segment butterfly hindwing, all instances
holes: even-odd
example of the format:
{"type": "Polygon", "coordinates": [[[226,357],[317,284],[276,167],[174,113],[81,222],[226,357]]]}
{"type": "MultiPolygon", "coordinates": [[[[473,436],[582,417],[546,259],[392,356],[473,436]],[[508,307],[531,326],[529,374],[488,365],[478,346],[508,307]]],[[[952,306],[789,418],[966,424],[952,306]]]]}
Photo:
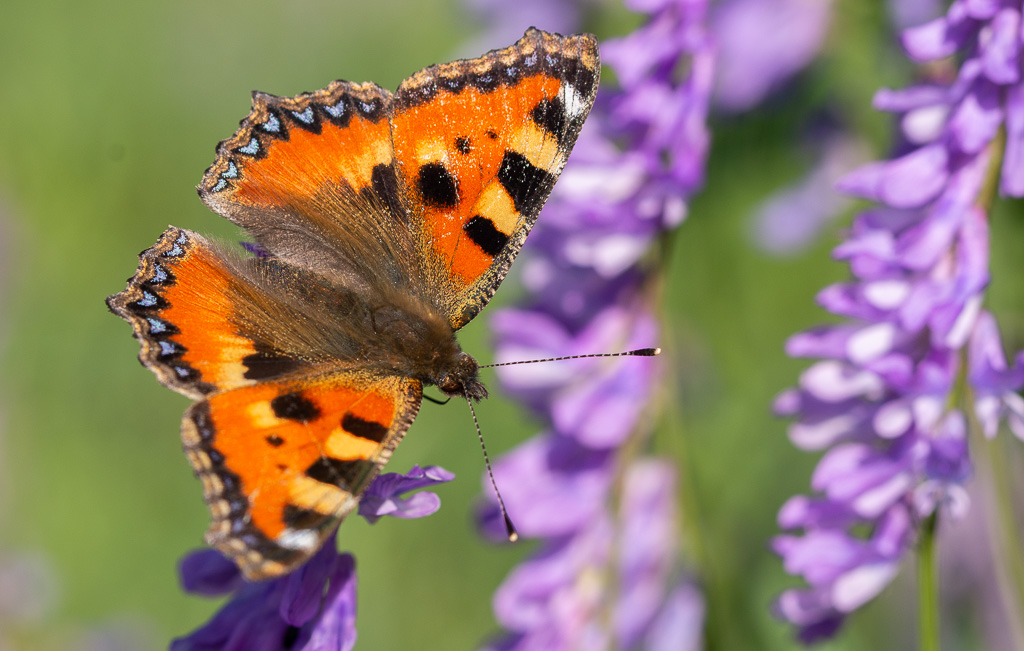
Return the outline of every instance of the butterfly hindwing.
{"type": "Polygon", "coordinates": [[[423,389],[414,379],[373,375],[362,369],[291,381],[263,382],[210,396],[192,406],[183,419],[182,434],[185,451],[203,485],[205,497],[214,518],[206,541],[236,561],[249,580],[258,580],[278,575],[307,560],[333,531],[339,521],[357,506],[359,497],[386,462],[417,414],[423,389]]]}
{"type": "Polygon", "coordinates": [[[406,203],[414,207],[411,218],[421,254],[453,328],[458,329],[476,315],[494,293],[520,249],[566,161],[596,95],[600,70],[596,40],[588,34],[564,37],[532,29],[514,45],[476,59],[432,66],[403,81],[394,97],[392,123],[395,153],[406,203]]]}

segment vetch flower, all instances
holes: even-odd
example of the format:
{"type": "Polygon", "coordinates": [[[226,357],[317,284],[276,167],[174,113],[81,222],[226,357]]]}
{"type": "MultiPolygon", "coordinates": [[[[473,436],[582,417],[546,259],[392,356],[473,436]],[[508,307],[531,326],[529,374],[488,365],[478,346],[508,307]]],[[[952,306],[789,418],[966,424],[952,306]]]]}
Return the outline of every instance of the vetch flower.
{"type": "Polygon", "coordinates": [[[747,110],[758,104],[811,63],[823,47],[831,19],[833,3],[829,0],[726,0],[713,7],[712,28],[718,43],[718,60],[714,99],[718,107],[731,112],[747,110]]]}
{"type": "Polygon", "coordinates": [[[378,476],[362,495],[357,512],[372,524],[385,515],[406,519],[424,517],[432,514],[440,508],[440,498],[434,493],[428,491],[416,493],[406,498],[400,497],[403,493],[453,480],[455,475],[438,466],[430,466],[425,469],[415,465],[407,474],[389,473],[378,476]]]}
{"type": "Polygon", "coordinates": [[[564,34],[581,32],[582,14],[589,5],[597,5],[600,0],[522,0],[518,2],[505,2],[493,0],[466,0],[465,5],[484,27],[482,34],[462,45],[459,50],[473,57],[480,52],[499,47],[517,40],[529,27],[536,27],[546,31],[564,34]]]}
{"type": "Polygon", "coordinates": [[[987,437],[994,437],[1001,420],[1005,419],[1012,432],[1024,441],[1024,401],[1017,391],[1024,385],[1024,352],[1018,353],[1013,368],[1008,368],[999,335],[998,326],[991,314],[985,312],[979,315],[977,325],[971,335],[970,345],[970,384],[975,394],[975,404],[976,414],[987,437]]]}
{"type": "Polygon", "coordinates": [[[843,212],[852,201],[836,191],[835,184],[845,171],[858,162],[866,158],[861,144],[848,136],[834,135],[826,138],[813,168],[805,177],[793,185],[777,192],[764,201],[754,216],[753,229],[753,241],[759,248],[776,255],[786,255],[796,253],[807,247],[830,222],[843,212]]]}
{"type": "Polygon", "coordinates": [[[867,164],[841,180],[841,189],[879,203],[858,216],[834,257],[849,264],[852,280],[828,287],[819,294],[819,303],[842,321],[793,336],[786,346],[789,355],[821,358],[803,374],[798,387],[779,396],[775,410],[796,420],[790,427],[790,439],[801,448],[826,450],[811,480],[814,498],[794,497],[779,512],[779,526],[796,533],[779,536],[773,544],[788,572],[803,577],[808,587],[786,590],[776,604],[778,614],[795,625],[804,642],[834,635],[846,616],[877,595],[894,577],[902,560],[922,534],[922,524],[941,515],[963,516],[969,504],[964,486],[972,473],[965,409],[973,409],[987,436],[993,436],[1004,419],[1018,436],[1024,433],[1021,354],[1012,366],[1007,365],[994,317],[982,308],[989,277],[989,228],[987,212],[997,185],[1007,194],[1022,195],[1015,159],[1024,141],[1015,124],[1020,80],[1020,6],[960,1],[951,4],[946,16],[904,32],[903,41],[911,57],[920,62],[960,54],[960,68],[914,87],[877,93],[875,107],[899,114],[902,140],[893,159],[867,164]],[[1001,159],[1001,132],[1006,134],[1006,157],[1001,159]],[[968,403],[965,386],[974,394],[974,405],[968,403]]]}
{"type": "Polygon", "coordinates": [[[275,651],[282,649],[317,651],[353,648],[355,641],[355,565],[352,555],[338,553],[332,536],[318,553],[300,568],[285,577],[261,583],[243,582],[235,565],[213,550],[199,550],[182,560],[182,578],[184,586],[201,585],[205,595],[219,588],[221,593],[235,592],[227,604],[205,625],[185,637],[174,640],[170,646],[173,651],[244,649],[275,651]]]}
{"type": "MultiPolygon", "coordinates": [[[[554,363],[501,367],[498,375],[505,387],[543,420],[546,430],[495,461],[494,475],[521,537],[538,540],[536,552],[512,571],[494,595],[494,612],[505,632],[488,649],[652,648],[699,649],[703,625],[703,599],[680,569],[675,467],[645,452],[651,431],[650,400],[658,379],[658,360],[646,357],[604,357],[554,363]]],[[[713,55],[703,0],[634,0],[626,6],[648,15],[644,24],[625,37],[601,44],[602,60],[615,71],[619,87],[601,91],[569,161],[523,253],[522,278],[529,295],[522,305],[493,314],[498,362],[650,347],[658,341],[658,327],[648,293],[653,273],[647,261],[654,243],[686,217],[688,199],[702,184],[709,140],[706,119],[713,74],[713,55]]],[[[483,533],[494,541],[506,538],[502,516],[485,480],[486,501],[478,512],[483,533]]]]}

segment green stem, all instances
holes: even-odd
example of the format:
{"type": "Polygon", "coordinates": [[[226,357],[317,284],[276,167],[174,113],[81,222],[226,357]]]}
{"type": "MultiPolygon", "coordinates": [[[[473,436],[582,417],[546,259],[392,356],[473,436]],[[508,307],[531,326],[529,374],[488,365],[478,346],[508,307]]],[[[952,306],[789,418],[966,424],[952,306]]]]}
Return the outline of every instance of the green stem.
{"type": "Polygon", "coordinates": [[[986,214],[990,215],[995,201],[998,196],[999,186],[1006,145],[1006,135],[1005,126],[1000,126],[996,136],[989,146],[989,160],[986,175],[976,203],[986,214]]]}
{"type": "Polygon", "coordinates": [[[918,581],[919,637],[919,651],[940,651],[939,638],[938,588],[936,543],[937,515],[933,513],[924,523],[920,532],[921,536],[918,545],[917,565],[918,581]]]}

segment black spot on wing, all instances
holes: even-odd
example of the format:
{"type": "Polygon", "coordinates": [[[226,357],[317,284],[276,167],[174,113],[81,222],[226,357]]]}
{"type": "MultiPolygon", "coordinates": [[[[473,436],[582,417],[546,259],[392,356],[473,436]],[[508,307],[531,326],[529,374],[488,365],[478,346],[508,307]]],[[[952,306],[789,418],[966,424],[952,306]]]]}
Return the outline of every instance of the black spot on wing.
{"type": "Polygon", "coordinates": [[[455,139],[455,147],[461,154],[465,155],[470,153],[471,149],[471,142],[470,138],[466,137],[460,137],[455,139]]]}
{"type": "Polygon", "coordinates": [[[279,447],[284,444],[284,440],[279,436],[273,434],[264,437],[268,444],[274,447],[279,447]]]}
{"type": "Polygon", "coordinates": [[[387,207],[393,218],[402,221],[406,220],[405,209],[400,196],[398,180],[394,164],[377,164],[371,172],[371,181],[372,191],[378,198],[387,207]]]}
{"type": "Polygon", "coordinates": [[[306,423],[320,417],[320,409],[311,401],[298,392],[279,395],[271,400],[271,406],[277,418],[297,421],[301,423],[306,423]]]}
{"type": "Polygon", "coordinates": [[[284,506],[282,517],[284,522],[290,529],[297,530],[315,530],[324,523],[327,518],[323,515],[313,510],[307,509],[288,504],[284,506]]]}
{"type": "Polygon", "coordinates": [[[305,472],[306,476],[323,483],[340,487],[351,492],[360,485],[365,477],[375,469],[376,465],[372,461],[364,460],[342,460],[329,457],[322,457],[308,467],[305,472]]]}
{"type": "Polygon", "coordinates": [[[251,380],[260,380],[277,377],[291,373],[303,368],[305,364],[302,360],[280,353],[273,349],[257,343],[254,347],[256,351],[242,359],[246,369],[242,377],[251,380]]]}
{"type": "Polygon", "coordinates": [[[541,128],[561,141],[562,136],[565,132],[567,123],[567,117],[564,105],[559,96],[549,100],[545,99],[538,103],[531,114],[532,120],[541,128]]]}
{"type": "Polygon", "coordinates": [[[534,216],[539,212],[556,178],[546,170],[534,166],[524,155],[512,150],[506,150],[504,157],[498,171],[497,178],[512,199],[517,212],[523,215],[534,216]]]}
{"type": "Polygon", "coordinates": [[[559,70],[560,74],[554,75],[571,82],[579,94],[584,97],[588,97],[596,92],[596,86],[598,79],[598,70],[593,68],[588,67],[578,58],[566,57],[562,60],[559,70]]]}
{"type": "Polygon", "coordinates": [[[496,257],[508,242],[508,236],[497,229],[491,220],[477,214],[465,223],[463,229],[469,238],[486,253],[492,257],[496,257]]]}
{"type": "Polygon", "coordinates": [[[425,203],[432,208],[439,209],[450,209],[456,207],[459,202],[458,186],[455,178],[440,162],[432,162],[422,166],[417,176],[417,187],[425,203]]]}
{"type": "Polygon", "coordinates": [[[342,428],[347,432],[355,436],[377,442],[382,442],[389,429],[386,425],[376,422],[363,419],[350,413],[346,413],[341,422],[342,428]]]}

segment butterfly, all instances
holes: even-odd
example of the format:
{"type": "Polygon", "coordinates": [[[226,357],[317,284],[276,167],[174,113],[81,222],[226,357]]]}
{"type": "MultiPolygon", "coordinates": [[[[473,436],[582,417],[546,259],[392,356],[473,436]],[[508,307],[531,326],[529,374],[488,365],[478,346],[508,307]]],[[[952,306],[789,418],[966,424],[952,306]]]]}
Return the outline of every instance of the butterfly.
{"type": "Polygon", "coordinates": [[[106,299],[111,311],[129,321],[141,345],[140,360],[166,386],[195,400],[184,415],[181,431],[185,453],[201,483],[213,519],[205,541],[235,561],[248,580],[266,580],[294,570],[320,548],[384,466],[418,413],[425,385],[434,385],[447,395],[479,400],[487,396],[475,359],[460,349],[455,333],[479,313],[503,281],[561,171],[595,99],[601,71],[596,40],[590,35],[560,36],[531,28],[516,44],[476,58],[431,66],[404,80],[394,94],[372,83],[333,82],[324,89],[288,98],[253,92],[251,111],[232,138],[223,141],[197,189],[204,204],[248,232],[254,254],[228,250],[189,230],[171,227],[145,252],[126,289],[106,299]]]}

